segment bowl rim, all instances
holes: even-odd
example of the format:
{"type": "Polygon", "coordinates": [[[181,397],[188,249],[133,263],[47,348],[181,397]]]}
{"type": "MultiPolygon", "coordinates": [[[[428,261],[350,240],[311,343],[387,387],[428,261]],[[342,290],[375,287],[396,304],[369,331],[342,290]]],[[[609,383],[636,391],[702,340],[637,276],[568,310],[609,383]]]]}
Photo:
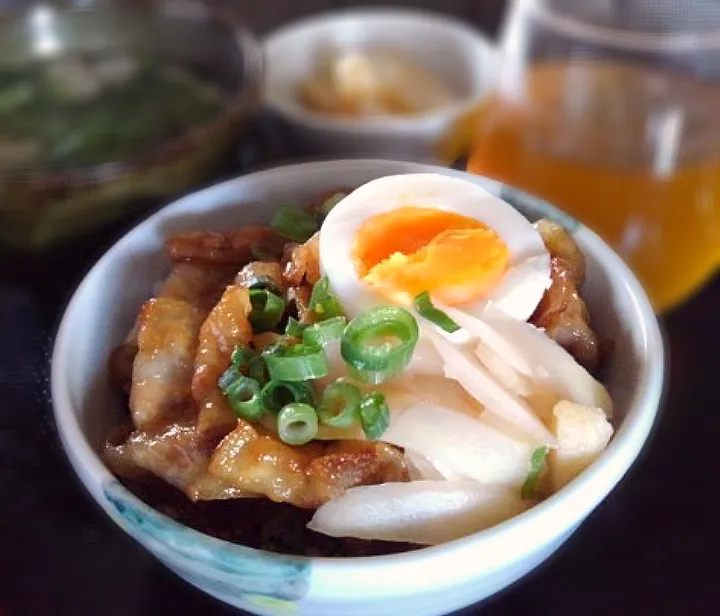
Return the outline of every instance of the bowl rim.
{"type": "MultiPolygon", "coordinates": [[[[261,43],[236,12],[197,0],[185,0],[202,9],[210,21],[219,22],[227,28],[235,46],[242,54],[242,64],[237,67],[242,70],[242,80],[238,87],[230,93],[229,99],[218,113],[208,120],[187,129],[175,136],[159,143],[140,156],[130,156],[127,160],[112,161],[66,168],[55,166],[20,167],[16,169],[0,170],[0,181],[10,183],[35,184],[50,187],[69,185],[94,185],[116,180],[165,165],[204,142],[207,138],[222,131],[227,124],[253,111],[259,101],[265,67],[261,43]]],[[[150,13],[157,12],[156,1],[152,0],[134,5],[102,5],[74,6],[59,5],[54,8],[64,13],[89,13],[110,10],[131,10],[150,13]]],[[[16,20],[33,9],[32,5],[0,11],[0,15],[9,20],[16,20]]]]}
{"type": "MultiPolygon", "coordinates": [[[[571,529],[601,502],[627,472],[646,443],[663,399],[667,367],[665,344],[658,320],[641,285],[621,258],[593,232],[580,224],[577,233],[582,234],[582,242],[602,263],[602,270],[610,272],[627,291],[639,320],[634,326],[641,330],[648,360],[639,369],[639,378],[626,415],[603,454],[578,476],[553,495],[527,510],[490,528],[444,543],[390,555],[351,557],[320,557],[283,554],[232,543],[198,531],[162,514],[123,487],[128,497],[200,540],[243,549],[267,558],[309,562],[319,571],[365,572],[369,564],[375,569],[415,563],[422,560],[447,557],[452,553],[508,545],[509,538],[539,541],[528,529],[551,528],[571,529]],[[586,513],[577,514],[587,508],[587,503],[592,503],[586,513]]],[[[237,177],[189,194],[171,203],[132,228],[108,249],[84,276],[66,307],[56,334],[51,360],[51,393],[55,423],[65,452],[83,485],[101,505],[100,498],[85,481],[84,472],[94,476],[99,484],[117,480],[85,437],[73,408],[72,399],[63,370],[68,349],[72,344],[68,334],[69,323],[80,302],[84,286],[107,265],[141,227],[151,228],[176,208],[201,193],[218,190],[251,177],[257,181],[274,181],[278,176],[286,179],[296,173],[312,172],[319,169],[341,168],[349,163],[373,171],[385,166],[401,164],[409,167],[405,173],[436,172],[460,178],[471,174],[435,165],[396,160],[364,158],[309,162],[278,166],[237,177]]],[[[525,192],[512,189],[516,193],[542,203],[561,217],[566,216],[561,210],[525,192]]]]}
{"type": "Polygon", "coordinates": [[[428,112],[402,116],[383,115],[373,116],[343,116],[310,111],[292,100],[272,96],[266,84],[272,73],[272,64],[269,60],[269,48],[281,38],[289,37],[306,28],[320,27],[348,19],[377,19],[386,18],[407,19],[414,22],[431,19],[434,24],[454,30],[478,51],[473,56],[480,65],[487,56],[496,65],[499,52],[492,39],[481,30],[453,16],[437,11],[412,7],[377,6],[373,7],[363,7],[347,10],[327,10],[317,15],[305,17],[283,25],[271,31],[260,40],[266,63],[266,72],[263,83],[263,103],[291,121],[319,130],[333,131],[338,130],[360,134],[384,131],[413,132],[471,110],[482,98],[487,88],[474,88],[472,92],[452,103],[428,112]]]}

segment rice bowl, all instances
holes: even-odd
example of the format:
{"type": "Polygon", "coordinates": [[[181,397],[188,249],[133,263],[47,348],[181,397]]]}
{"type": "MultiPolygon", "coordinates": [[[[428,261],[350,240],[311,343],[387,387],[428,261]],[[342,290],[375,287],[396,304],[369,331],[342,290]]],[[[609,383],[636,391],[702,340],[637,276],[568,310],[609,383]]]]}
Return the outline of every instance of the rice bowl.
{"type": "Polygon", "coordinates": [[[201,228],[221,230],[237,225],[263,223],[269,216],[261,206],[234,207],[239,201],[272,204],[307,198],[343,183],[352,186],[389,174],[430,172],[468,179],[497,194],[509,195],[530,219],[563,217],[553,210],[538,211],[536,202],[525,200],[494,182],[443,169],[385,161],[340,161],[306,164],[247,176],[193,195],[158,213],[119,242],[88,275],[69,307],[59,333],[53,363],[53,396],[59,428],[69,457],[86,486],[111,517],[183,577],[226,602],[260,614],[279,613],[286,601],[295,602],[301,614],[346,613],[397,613],[401,603],[409,613],[443,614],[483,598],[527,572],[550,554],[617,483],[639,451],[653,421],[660,398],[663,368],[662,343],[656,323],[642,291],[622,263],[589,231],[576,225],[573,235],[588,259],[588,303],[591,308],[612,302],[613,310],[594,310],[600,331],[618,341],[615,358],[607,368],[607,386],[614,400],[619,429],[605,452],[579,477],[536,507],[490,529],[446,544],[397,555],[350,559],[301,558],[271,554],[225,543],[192,531],[152,510],[117,483],[97,455],[112,418],[103,419],[91,409],[107,407],[112,396],[106,384],[103,360],[131,327],[136,308],[168,267],[161,255],[162,242],[169,234],[201,228]],[[477,566],[470,572],[459,563],[471,556],[477,566]],[[92,370],[70,372],[66,366],[93,366],[92,370]],[[111,280],[128,281],[122,292],[111,280]],[[142,272],[136,268],[138,257],[144,262],[142,272]],[[427,590],[417,594],[416,585],[427,590]]]}

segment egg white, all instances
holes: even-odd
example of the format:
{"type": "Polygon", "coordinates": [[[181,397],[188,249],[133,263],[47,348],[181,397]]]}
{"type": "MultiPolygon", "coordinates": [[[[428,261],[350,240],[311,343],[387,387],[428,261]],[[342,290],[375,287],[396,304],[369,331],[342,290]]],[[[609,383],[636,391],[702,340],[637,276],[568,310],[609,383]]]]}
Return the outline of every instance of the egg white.
{"type": "Polygon", "coordinates": [[[374,216],[407,206],[431,208],[460,214],[474,219],[494,230],[507,246],[510,258],[508,269],[501,280],[489,294],[480,301],[462,306],[462,310],[470,314],[480,313],[489,300],[508,314],[520,320],[526,320],[531,316],[550,284],[550,257],[541,237],[528,220],[507,203],[473,182],[431,173],[388,176],[368,182],[354,191],[335,206],[324,221],[320,234],[320,263],[323,274],[327,276],[331,287],[347,314],[351,317],[387,301],[359,278],[351,255],[356,234],[363,223],[374,216]]]}

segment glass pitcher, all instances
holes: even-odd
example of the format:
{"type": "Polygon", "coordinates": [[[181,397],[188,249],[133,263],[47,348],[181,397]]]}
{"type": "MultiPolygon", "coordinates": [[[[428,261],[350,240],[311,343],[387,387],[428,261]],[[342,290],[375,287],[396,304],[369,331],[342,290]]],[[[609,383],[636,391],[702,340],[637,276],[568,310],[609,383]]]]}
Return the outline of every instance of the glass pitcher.
{"type": "Polygon", "coordinates": [[[490,176],[537,195],[566,210],[601,235],[631,265],[646,288],[657,311],[665,311],[684,299],[708,279],[720,264],[720,3],[710,0],[520,0],[511,6],[500,40],[502,60],[496,88],[476,115],[477,131],[468,162],[468,171],[490,176]]]}

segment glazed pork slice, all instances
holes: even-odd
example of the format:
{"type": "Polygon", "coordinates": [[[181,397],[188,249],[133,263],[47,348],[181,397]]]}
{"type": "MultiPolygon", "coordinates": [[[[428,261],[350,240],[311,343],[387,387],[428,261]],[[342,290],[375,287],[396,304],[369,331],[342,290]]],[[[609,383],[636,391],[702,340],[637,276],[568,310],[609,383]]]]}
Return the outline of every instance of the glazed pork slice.
{"type": "Polygon", "coordinates": [[[397,449],[386,444],[355,441],[315,442],[299,447],[291,447],[258,426],[239,420],[236,428],[224,438],[212,456],[209,472],[239,490],[262,494],[276,502],[286,502],[302,508],[316,508],[354,486],[375,484],[391,481],[406,481],[408,477],[402,453],[397,449]]]}
{"type": "Polygon", "coordinates": [[[168,277],[161,287],[158,297],[166,297],[184,300],[197,307],[208,311],[217,304],[225,288],[231,281],[236,271],[235,266],[183,262],[175,264],[168,277]]]}
{"type": "Polygon", "coordinates": [[[213,500],[245,497],[248,493],[207,472],[213,445],[235,426],[235,418],[217,384],[218,378],[230,363],[230,357],[235,345],[248,341],[252,334],[247,318],[250,308],[247,289],[230,285],[206,318],[204,311],[178,299],[158,298],[148,302],[149,316],[141,314],[138,338],[139,350],[135,360],[131,405],[136,429],[122,445],[107,448],[106,458],[118,468],[128,469],[132,465],[149,472],[181,490],[192,500],[213,500]],[[212,439],[206,438],[211,429],[215,431],[212,439]]]}
{"type": "Polygon", "coordinates": [[[113,350],[108,361],[108,367],[110,382],[115,389],[122,391],[129,395],[131,390],[132,382],[133,366],[138,350],[138,322],[136,321],[133,327],[121,344],[113,350]]]}
{"type": "Polygon", "coordinates": [[[143,304],[138,321],[138,351],[134,359],[130,397],[130,407],[134,424],[139,429],[146,429],[173,419],[189,395],[199,334],[204,318],[204,312],[186,301],[169,298],[154,298],[143,304]]]}
{"type": "Polygon", "coordinates": [[[561,260],[568,271],[571,279],[578,288],[584,283],[586,275],[586,267],[585,258],[572,236],[565,228],[560,225],[545,219],[541,219],[534,224],[551,256],[561,260]]]}
{"type": "Polygon", "coordinates": [[[113,470],[120,476],[131,479],[140,476],[143,471],[151,473],[184,492],[192,501],[205,500],[220,500],[256,496],[245,491],[240,490],[208,472],[211,451],[198,436],[194,422],[190,421],[179,421],[155,430],[134,432],[120,445],[107,444],[105,451],[105,459],[113,470]]]}
{"type": "Polygon", "coordinates": [[[248,226],[223,233],[211,232],[197,232],[173,235],[166,242],[166,247],[172,260],[176,262],[186,262],[222,265],[233,265],[238,269],[248,263],[257,259],[260,254],[265,258],[280,258],[287,240],[268,226],[248,226]]]}
{"type": "MultiPolygon", "coordinates": [[[[235,267],[217,266],[211,264],[177,263],[160,288],[157,297],[175,299],[184,301],[207,313],[219,300],[225,288],[235,274],[235,267]]],[[[130,393],[132,382],[133,364],[138,351],[138,341],[139,323],[137,319],[135,324],[124,341],[112,353],[109,362],[109,371],[111,382],[117,389],[130,393]]]]}
{"type": "Polygon", "coordinates": [[[236,418],[218,384],[219,378],[230,365],[232,353],[236,346],[249,344],[252,337],[252,330],[248,318],[251,308],[248,290],[242,286],[230,285],[226,289],[217,305],[212,309],[199,330],[199,342],[195,359],[191,390],[199,412],[197,425],[199,433],[208,437],[210,441],[216,443],[235,427],[236,418]]]}
{"type": "Polygon", "coordinates": [[[290,308],[299,321],[304,324],[308,324],[314,322],[314,317],[313,312],[310,308],[310,300],[312,292],[312,287],[306,283],[299,286],[292,286],[288,288],[285,294],[285,298],[290,308]]]}
{"type": "Polygon", "coordinates": [[[544,295],[530,321],[536,326],[544,329],[547,335],[570,353],[582,365],[592,373],[599,365],[601,352],[598,337],[590,325],[590,316],[585,303],[580,293],[580,289],[585,280],[585,261],[582,253],[569,233],[563,228],[556,224],[546,220],[540,220],[535,225],[551,255],[551,285],[544,295]]]}
{"type": "Polygon", "coordinates": [[[320,279],[319,240],[319,233],[315,233],[308,241],[303,244],[296,244],[290,243],[285,246],[282,258],[283,276],[286,282],[290,286],[299,286],[304,283],[312,285],[320,279]]]}
{"type": "Polygon", "coordinates": [[[283,272],[280,263],[276,261],[253,261],[242,268],[237,274],[234,281],[235,284],[249,289],[257,286],[261,286],[278,295],[283,295],[286,291],[287,286],[283,276],[283,272]]]}
{"type": "Polygon", "coordinates": [[[162,286],[158,296],[145,303],[137,320],[135,335],[131,334],[114,357],[116,365],[133,354],[130,405],[135,430],[122,445],[108,445],[106,458],[119,469],[137,468],[152,473],[183,491],[193,500],[210,500],[241,497],[246,494],[207,472],[213,445],[234,428],[236,420],[218,386],[218,379],[231,362],[231,354],[237,344],[247,344],[253,335],[247,317],[251,308],[247,289],[234,285],[226,286],[234,277],[235,268],[197,263],[178,263],[162,286]]]}

